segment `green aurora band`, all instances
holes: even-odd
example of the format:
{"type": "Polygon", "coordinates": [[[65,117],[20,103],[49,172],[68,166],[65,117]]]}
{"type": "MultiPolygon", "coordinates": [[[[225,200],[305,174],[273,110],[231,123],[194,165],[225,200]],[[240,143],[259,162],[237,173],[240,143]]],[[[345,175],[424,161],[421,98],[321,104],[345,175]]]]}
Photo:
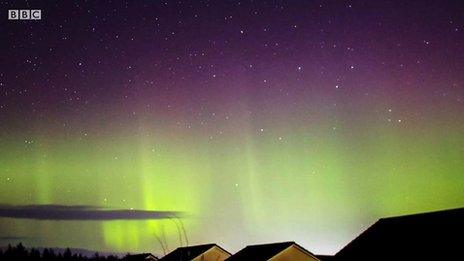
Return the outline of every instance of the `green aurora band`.
{"type": "MultiPolygon", "coordinates": [[[[191,243],[215,241],[233,249],[242,246],[223,243],[234,241],[253,242],[260,241],[297,240],[320,252],[328,252],[341,247],[351,238],[379,217],[462,206],[464,202],[463,154],[464,132],[462,125],[450,124],[451,119],[436,119],[440,127],[422,122],[376,120],[362,114],[355,122],[339,121],[336,130],[322,116],[314,127],[292,125],[291,120],[273,124],[272,128],[258,128],[249,114],[243,112],[241,117],[228,119],[222,134],[212,137],[201,132],[156,128],[141,117],[133,128],[111,130],[111,136],[106,133],[69,136],[52,135],[38,128],[35,136],[26,139],[20,134],[1,138],[0,160],[2,187],[2,201],[11,204],[43,204],[94,205],[120,209],[171,210],[184,212],[186,216],[181,219],[191,243]]],[[[41,221],[4,219],[1,223],[2,231],[31,238],[36,245],[45,242],[54,246],[74,246],[115,251],[148,251],[162,252],[158,238],[166,238],[169,250],[186,243],[178,222],[174,219],[142,221],[41,221]]]]}

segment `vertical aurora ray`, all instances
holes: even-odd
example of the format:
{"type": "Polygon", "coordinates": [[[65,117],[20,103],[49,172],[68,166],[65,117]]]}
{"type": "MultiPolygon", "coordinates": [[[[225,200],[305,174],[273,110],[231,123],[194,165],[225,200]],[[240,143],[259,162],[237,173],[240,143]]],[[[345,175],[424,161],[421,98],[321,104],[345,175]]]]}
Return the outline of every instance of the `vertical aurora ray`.
{"type": "Polygon", "coordinates": [[[47,153],[47,143],[44,139],[44,141],[38,141],[39,144],[41,144],[41,148],[37,150],[37,154],[32,157],[35,159],[35,163],[29,171],[35,174],[33,178],[35,186],[36,192],[35,190],[36,204],[52,204],[54,201],[51,194],[51,180],[49,175],[53,175],[53,171],[50,167],[54,164],[49,161],[47,153]]]}
{"type": "MultiPolygon", "coordinates": [[[[103,224],[103,232],[107,246],[122,249],[130,245],[132,249],[140,249],[139,242],[144,242],[144,246],[151,245],[160,249],[158,238],[165,242],[170,250],[182,244],[186,244],[185,239],[191,229],[194,229],[195,223],[183,218],[183,216],[196,215],[202,196],[201,190],[207,189],[207,176],[202,165],[192,141],[186,140],[191,144],[185,144],[174,139],[170,142],[166,143],[170,135],[163,134],[148,125],[143,121],[139,121],[135,136],[136,140],[129,139],[124,147],[125,154],[120,158],[116,156],[123,166],[127,166],[120,175],[125,179],[129,179],[136,188],[134,198],[130,196],[123,198],[123,202],[139,202],[139,208],[149,210],[173,211],[174,210],[183,213],[179,216],[172,216],[172,219],[167,219],[139,222],[108,222],[103,224]],[[181,229],[179,222],[182,222],[187,234],[181,229]]],[[[131,206],[124,203],[125,207],[131,206]]],[[[172,135],[172,137],[181,137],[172,135]]]]}

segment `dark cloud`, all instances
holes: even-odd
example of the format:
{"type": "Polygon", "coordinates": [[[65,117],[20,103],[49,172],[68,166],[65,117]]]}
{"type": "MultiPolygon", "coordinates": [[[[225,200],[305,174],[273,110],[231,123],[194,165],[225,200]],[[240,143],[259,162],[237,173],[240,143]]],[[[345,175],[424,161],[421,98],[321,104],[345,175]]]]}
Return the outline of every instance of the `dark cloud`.
{"type": "Polygon", "coordinates": [[[138,210],[132,210],[122,209],[116,210],[106,209],[94,206],[74,205],[70,206],[64,205],[27,205],[23,206],[9,205],[0,205],[0,218],[34,219],[39,220],[141,220],[162,219],[175,217],[179,217],[180,212],[172,211],[160,211],[138,210]]]}
{"type": "Polygon", "coordinates": [[[24,240],[29,239],[29,237],[15,236],[1,236],[0,239],[0,241],[9,241],[24,240]]]}

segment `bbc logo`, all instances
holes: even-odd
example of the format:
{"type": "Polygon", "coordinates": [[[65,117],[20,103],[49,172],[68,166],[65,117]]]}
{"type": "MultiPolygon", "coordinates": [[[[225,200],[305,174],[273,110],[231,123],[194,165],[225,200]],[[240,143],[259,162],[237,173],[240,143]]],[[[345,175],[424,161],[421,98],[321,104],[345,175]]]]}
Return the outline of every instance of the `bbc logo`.
{"type": "Polygon", "coordinates": [[[41,20],[41,10],[8,10],[8,20],[41,20]]]}

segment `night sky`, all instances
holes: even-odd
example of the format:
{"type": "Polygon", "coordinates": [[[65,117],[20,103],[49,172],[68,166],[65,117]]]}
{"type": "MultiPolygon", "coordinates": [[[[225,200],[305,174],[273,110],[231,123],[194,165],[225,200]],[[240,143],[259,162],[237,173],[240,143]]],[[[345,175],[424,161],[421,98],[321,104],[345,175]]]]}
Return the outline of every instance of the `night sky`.
{"type": "Polygon", "coordinates": [[[307,1],[0,1],[0,246],[21,241],[28,246],[78,247],[104,251],[162,253],[158,238],[165,238],[170,250],[187,242],[178,234],[183,224],[190,244],[214,242],[233,252],[248,244],[292,240],[315,253],[334,253],[380,217],[462,207],[464,203],[464,4],[459,1],[307,1]],[[7,21],[7,9],[42,9],[42,21],[7,21]]]}

